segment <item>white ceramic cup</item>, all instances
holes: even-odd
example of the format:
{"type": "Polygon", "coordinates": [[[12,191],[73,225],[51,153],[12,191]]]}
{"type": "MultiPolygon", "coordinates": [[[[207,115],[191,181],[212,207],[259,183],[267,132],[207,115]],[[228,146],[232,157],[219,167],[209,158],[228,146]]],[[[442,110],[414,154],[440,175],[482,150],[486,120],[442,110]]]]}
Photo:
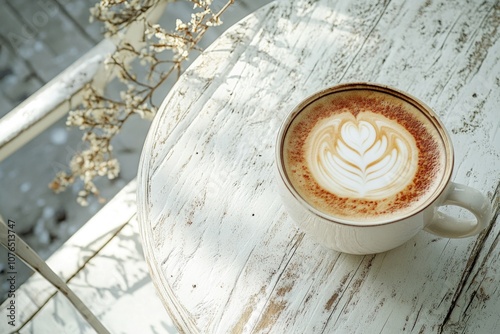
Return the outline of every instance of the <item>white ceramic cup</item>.
{"type": "Polygon", "coordinates": [[[490,202],[487,197],[473,188],[450,181],[453,167],[453,150],[450,138],[443,125],[432,110],[422,102],[406,93],[393,88],[377,84],[367,83],[350,83],[329,88],[310,96],[293,109],[283,122],[278,134],[276,148],[277,181],[284,206],[291,217],[301,229],[326,247],[339,251],[354,254],[370,254],[382,252],[398,247],[413,237],[422,229],[439,236],[453,238],[460,238],[476,235],[488,225],[492,216],[492,210],[490,202]],[[301,197],[299,193],[293,186],[285,170],[283,155],[284,138],[294,118],[309,104],[329,94],[353,89],[358,90],[368,90],[386,93],[410,103],[429,118],[442,137],[444,145],[446,166],[443,178],[439,182],[437,190],[428,195],[425,206],[417,211],[406,215],[396,214],[380,223],[372,224],[351,219],[340,218],[326,214],[314,207],[301,197]],[[469,211],[474,215],[476,219],[461,219],[447,215],[437,210],[442,205],[453,205],[461,207],[469,211]]]}

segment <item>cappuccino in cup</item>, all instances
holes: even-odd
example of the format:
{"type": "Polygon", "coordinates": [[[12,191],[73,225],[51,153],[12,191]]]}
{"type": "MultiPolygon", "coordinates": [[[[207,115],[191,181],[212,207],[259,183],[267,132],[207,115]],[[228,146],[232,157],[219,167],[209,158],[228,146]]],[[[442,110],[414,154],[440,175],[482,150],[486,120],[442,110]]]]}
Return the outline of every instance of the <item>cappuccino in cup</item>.
{"type": "Polygon", "coordinates": [[[450,138],[436,114],[422,102],[406,93],[390,87],[369,83],[351,83],[336,86],[317,93],[304,100],[285,118],[278,134],[276,150],[277,183],[285,208],[298,227],[325,246],[340,251],[355,254],[370,254],[386,251],[401,245],[422,230],[444,237],[458,238],[476,235],[488,225],[492,216],[491,204],[488,198],[473,188],[450,181],[453,167],[453,151],[450,138]],[[444,205],[460,206],[471,212],[476,219],[462,219],[441,213],[438,209],[444,205]]]}
{"type": "Polygon", "coordinates": [[[323,96],[308,104],[292,120],[284,138],[283,153],[285,172],[291,183],[303,199],[317,209],[331,216],[370,223],[384,220],[390,217],[407,215],[418,210],[426,204],[428,197],[435,192],[444,176],[445,164],[445,148],[440,134],[429,117],[421,113],[415,106],[388,93],[366,89],[359,89],[334,92],[323,96]]]}

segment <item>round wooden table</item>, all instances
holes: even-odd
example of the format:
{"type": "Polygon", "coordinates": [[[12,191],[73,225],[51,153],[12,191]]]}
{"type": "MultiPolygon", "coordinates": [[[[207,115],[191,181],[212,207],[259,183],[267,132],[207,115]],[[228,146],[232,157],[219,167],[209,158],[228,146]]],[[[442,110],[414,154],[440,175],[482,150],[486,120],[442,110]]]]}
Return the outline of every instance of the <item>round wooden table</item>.
{"type": "MultiPolygon", "coordinates": [[[[167,96],[153,124],[144,147],[138,179],[138,207],[145,253],[158,294],[181,332],[200,333],[407,333],[500,333],[500,259],[498,215],[500,182],[500,7],[496,1],[435,1],[431,2],[347,0],[279,1],[262,8],[231,28],[197,59],[167,96]],[[460,240],[441,238],[422,232],[409,242],[395,250],[372,256],[352,256],[326,249],[296,229],[283,208],[274,183],[274,147],[277,130],[284,117],[298,102],[314,92],[332,85],[353,81],[369,81],[395,86],[423,100],[439,114],[451,134],[456,154],[453,180],[474,187],[487,194],[492,201],[495,213],[492,223],[480,236],[460,240]]],[[[451,207],[451,213],[460,213],[459,209],[451,207]]]]}

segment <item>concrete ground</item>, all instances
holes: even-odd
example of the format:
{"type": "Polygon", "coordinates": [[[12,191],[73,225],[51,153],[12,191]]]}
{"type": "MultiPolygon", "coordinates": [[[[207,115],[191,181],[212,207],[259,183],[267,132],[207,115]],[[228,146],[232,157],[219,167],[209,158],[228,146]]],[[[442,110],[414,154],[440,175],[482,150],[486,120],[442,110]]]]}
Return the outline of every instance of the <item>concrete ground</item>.
{"type": "MultiPolygon", "coordinates": [[[[89,23],[89,10],[98,0],[0,0],[0,118],[44,85],[95,45],[102,39],[101,26],[98,22],[89,23]]],[[[81,147],[81,132],[65,127],[65,119],[61,119],[34,140],[0,163],[0,215],[16,222],[16,233],[30,244],[43,258],[47,258],[96,213],[104,205],[94,201],[85,209],[76,203],[77,186],[57,196],[47,187],[57,171],[65,168],[73,154],[81,147]]],[[[100,180],[99,186],[104,196],[110,199],[131,180],[136,176],[140,153],[150,122],[134,118],[115,141],[114,147],[122,167],[120,177],[112,181],[100,180]]],[[[270,0],[242,0],[235,3],[223,18],[224,25],[214,29],[204,41],[202,47],[206,47],[227,28],[270,0]]],[[[176,18],[188,16],[192,7],[185,1],[170,6],[160,22],[161,26],[172,26],[176,18]]],[[[7,253],[0,248],[0,302],[4,297],[7,283],[5,277],[6,271],[7,253]]],[[[32,273],[29,268],[18,268],[18,285],[32,273]]],[[[224,1],[218,0],[213,3],[220,7],[224,1]]],[[[166,95],[169,87],[165,87],[162,96],[166,95]]]]}

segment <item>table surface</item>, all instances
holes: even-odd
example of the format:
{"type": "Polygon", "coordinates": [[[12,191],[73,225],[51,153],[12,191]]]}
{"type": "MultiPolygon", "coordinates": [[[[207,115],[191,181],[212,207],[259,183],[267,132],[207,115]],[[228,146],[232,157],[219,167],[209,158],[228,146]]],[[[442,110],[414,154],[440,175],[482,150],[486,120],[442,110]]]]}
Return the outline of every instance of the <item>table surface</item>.
{"type": "MultiPolygon", "coordinates": [[[[182,332],[227,333],[320,333],[327,332],[350,333],[496,333],[500,332],[500,256],[498,223],[500,175],[500,5],[495,1],[436,1],[430,2],[396,1],[278,1],[257,11],[230,29],[197,59],[166,98],[150,130],[142,156],[138,178],[138,210],[144,249],[153,280],[164,305],[182,332]],[[395,86],[421,99],[436,111],[449,131],[455,147],[454,180],[476,188],[489,196],[495,212],[491,225],[479,236],[463,239],[446,239],[422,232],[401,247],[379,255],[357,256],[343,254],[324,248],[295,228],[282,206],[274,181],[274,143],[278,127],[285,116],[300,100],[321,89],[341,82],[368,81],[395,86]]],[[[449,213],[464,214],[458,208],[450,207],[449,213]]]]}

